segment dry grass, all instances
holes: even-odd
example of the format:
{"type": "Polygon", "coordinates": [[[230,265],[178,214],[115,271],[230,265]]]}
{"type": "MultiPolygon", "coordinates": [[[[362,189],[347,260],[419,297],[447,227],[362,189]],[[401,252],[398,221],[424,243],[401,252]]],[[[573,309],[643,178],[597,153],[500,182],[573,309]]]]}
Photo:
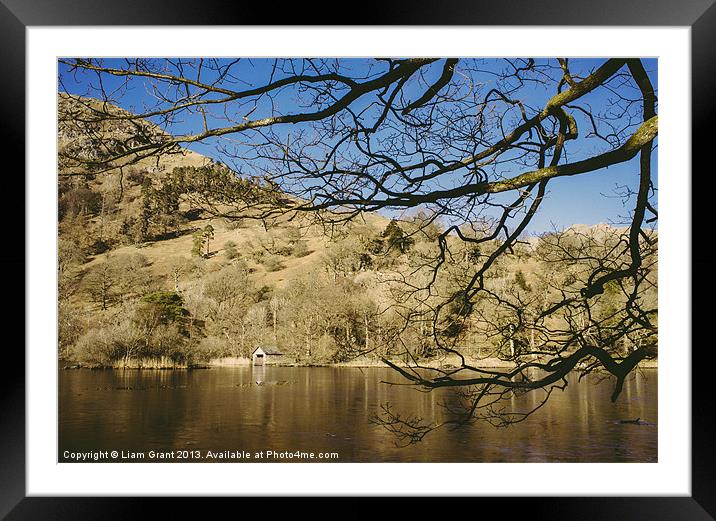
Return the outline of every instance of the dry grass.
{"type": "Polygon", "coordinates": [[[179,237],[144,243],[138,246],[130,245],[115,248],[109,252],[95,256],[84,266],[88,268],[105,261],[108,255],[129,254],[139,253],[145,256],[150,264],[149,269],[152,274],[158,277],[163,277],[169,274],[171,261],[178,256],[191,259],[192,239],[191,230],[204,227],[210,224],[214,227],[214,238],[210,242],[210,257],[201,260],[208,272],[217,269],[229,262],[224,254],[226,242],[231,241],[235,243],[240,259],[244,260],[254,271],[253,279],[258,286],[264,285],[282,288],[291,281],[312,272],[323,269],[323,258],[330,245],[318,227],[308,228],[308,233],[304,237],[309,253],[302,257],[280,257],[285,268],[278,271],[268,272],[264,266],[251,260],[250,255],[251,250],[258,248],[261,241],[266,239],[267,233],[258,221],[247,220],[244,226],[234,229],[230,229],[223,218],[193,220],[185,226],[187,233],[179,237]]]}

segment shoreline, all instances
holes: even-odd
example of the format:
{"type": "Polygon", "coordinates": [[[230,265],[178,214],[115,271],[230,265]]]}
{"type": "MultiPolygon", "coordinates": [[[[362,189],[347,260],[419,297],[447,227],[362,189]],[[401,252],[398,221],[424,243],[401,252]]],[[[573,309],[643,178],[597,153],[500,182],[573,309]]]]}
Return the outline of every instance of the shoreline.
{"type": "MultiPolygon", "coordinates": [[[[60,364],[59,368],[63,370],[76,370],[80,369],[99,370],[157,370],[161,371],[174,370],[182,370],[182,371],[232,367],[254,367],[249,359],[238,361],[224,362],[213,360],[206,363],[191,365],[157,366],[91,366],[79,364],[60,364]]],[[[380,361],[346,361],[348,362],[324,363],[275,363],[267,364],[263,367],[332,367],[365,369],[370,368],[388,368],[388,365],[380,361]]],[[[495,359],[482,359],[484,360],[465,361],[471,366],[481,369],[510,369],[515,367],[512,362],[495,359]]],[[[459,369],[459,364],[453,364],[442,361],[431,360],[419,363],[419,368],[432,369],[459,369]]],[[[640,369],[658,369],[658,360],[645,360],[635,366],[640,369]]],[[[390,361],[400,368],[416,367],[402,361],[390,361]]]]}

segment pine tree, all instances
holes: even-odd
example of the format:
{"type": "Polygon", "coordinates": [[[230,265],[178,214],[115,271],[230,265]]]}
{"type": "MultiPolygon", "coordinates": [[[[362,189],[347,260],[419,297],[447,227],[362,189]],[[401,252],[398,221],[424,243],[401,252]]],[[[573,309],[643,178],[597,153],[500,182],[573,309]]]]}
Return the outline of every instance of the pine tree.
{"type": "Polygon", "coordinates": [[[388,250],[389,251],[396,246],[401,254],[407,252],[414,242],[412,238],[406,236],[396,220],[393,218],[382,233],[382,237],[386,239],[388,250]]]}
{"type": "Polygon", "coordinates": [[[210,240],[214,238],[214,230],[213,226],[209,224],[204,229],[202,235],[205,241],[206,245],[206,252],[205,256],[209,258],[210,250],[210,240]]]}

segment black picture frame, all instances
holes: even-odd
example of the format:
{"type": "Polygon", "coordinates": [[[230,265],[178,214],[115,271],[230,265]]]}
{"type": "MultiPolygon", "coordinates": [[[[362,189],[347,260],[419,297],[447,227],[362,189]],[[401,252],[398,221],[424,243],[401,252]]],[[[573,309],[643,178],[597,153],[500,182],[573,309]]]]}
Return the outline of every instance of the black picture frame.
{"type": "MultiPolygon", "coordinates": [[[[480,510],[492,504],[502,509],[509,503],[508,518],[597,519],[701,520],[716,519],[716,450],[714,446],[714,410],[710,385],[712,378],[705,327],[711,315],[708,299],[715,289],[716,256],[704,244],[711,230],[711,194],[704,182],[714,169],[711,156],[712,120],[716,114],[716,7],[713,0],[634,0],[627,2],[616,0],[529,1],[517,0],[499,2],[459,1],[448,4],[424,0],[353,3],[353,11],[329,21],[320,19],[324,14],[335,13],[335,4],[323,6],[318,3],[274,6],[267,3],[236,3],[225,0],[170,0],[110,2],[106,0],[0,0],[0,53],[4,76],[2,84],[2,142],[6,151],[25,151],[25,31],[28,26],[117,25],[177,25],[316,24],[397,25],[532,25],[691,26],[692,138],[692,175],[690,181],[692,188],[692,282],[692,346],[682,346],[684,355],[692,358],[692,495],[687,497],[517,498],[472,498],[480,510]]],[[[161,507],[164,518],[191,516],[188,498],[55,498],[25,497],[25,357],[17,342],[7,342],[3,359],[6,363],[0,396],[0,515],[12,519],[104,519],[145,518],[148,504],[161,507]]],[[[16,172],[24,171],[24,154],[15,154],[20,163],[13,171],[5,169],[1,182],[15,204],[24,205],[24,181],[16,172]]],[[[372,498],[353,498],[339,508],[345,518],[369,515],[374,511],[372,498]]],[[[25,309],[16,298],[3,298],[0,306],[7,324],[15,325],[24,320],[25,309]]],[[[0,258],[3,268],[17,274],[27,266],[23,250],[0,258]]],[[[424,512],[426,499],[412,498],[399,507],[401,516],[424,512]]],[[[294,515],[313,507],[295,497],[290,504],[294,515]]],[[[244,512],[248,498],[213,500],[228,503],[239,501],[244,512]]],[[[8,289],[9,294],[22,295],[25,288],[8,289]]],[[[321,509],[335,512],[327,499],[321,509]]],[[[451,508],[468,500],[451,500],[451,508]]],[[[272,509],[281,502],[271,499],[272,509]]]]}

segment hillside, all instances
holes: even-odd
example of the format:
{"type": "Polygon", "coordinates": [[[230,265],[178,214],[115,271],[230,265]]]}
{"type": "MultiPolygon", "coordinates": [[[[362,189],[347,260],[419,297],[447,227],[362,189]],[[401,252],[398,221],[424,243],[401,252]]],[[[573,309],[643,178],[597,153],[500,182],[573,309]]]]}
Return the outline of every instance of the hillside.
{"type": "MultiPolygon", "coordinates": [[[[452,235],[446,237],[449,253],[436,277],[431,268],[441,256],[436,239],[444,228],[420,212],[395,222],[374,213],[327,230],[304,214],[262,219],[251,209],[267,195],[259,180],[240,178],[228,168],[190,150],[178,149],[172,154],[110,168],[95,151],[134,139],[132,131],[149,141],[166,139],[161,130],[149,123],[131,119],[121,109],[60,95],[58,101],[69,120],[59,126],[60,157],[58,191],[60,358],[75,365],[127,367],[185,367],[225,357],[245,359],[257,345],[278,345],[294,363],[341,363],[405,357],[406,347],[426,364],[457,363],[456,355],[449,359],[436,348],[436,339],[461,349],[467,357],[480,363],[511,364],[517,341],[534,346],[536,328],[504,329],[504,317],[495,314],[495,300],[465,301],[463,293],[484,250],[499,246],[499,240],[491,240],[476,248],[452,235]],[[95,125],[92,111],[117,115],[118,119],[95,125]],[[83,125],[93,125],[89,137],[83,125]],[[83,163],[94,156],[96,163],[83,163]]],[[[567,291],[578,294],[586,276],[589,260],[565,261],[561,252],[558,270],[549,250],[592,250],[608,256],[625,232],[606,225],[591,227],[573,225],[558,241],[529,238],[497,261],[484,280],[495,299],[516,299],[520,310],[536,315],[553,294],[558,299],[567,291]]],[[[612,289],[604,298],[613,303],[622,297],[612,289]]],[[[561,324],[556,319],[543,326],[546,333],[561,324]]],[[[655,286],[648,299],[656,300],[655,286]]]]}
{"type": "MultiPolygon", "coordinates": [[[[247,213],[233,213],[232,219],[214,216],[174,184],[177,173],[185,174],[218,172],[221,167],[208,158],[189,150],[181,150],[174,154],[96,173],[90,168],[66,167],[61,159],[59,167],[60,313],[66,317],[60,336],[60,356],[72,360],[80,359],[91,365],[100,363],[101,356],[77,356],[75,344],[104,324],[110,324],[130,308],[134,309],[142,297],[155,292],[178,292],[192,319],[203,329],[192,333],[218,341],[206,323],[216,322],[217,307],[226,307],[226,302],[205,295],[205,285],[224,276],[229,279],[247,275],[252,289],[240,305],[242,315],[258,304],[266,314],[267,301],[288,288],[293,281],[335,281],[339,274],[335,265],[331,273],[326,261],[338,244],[344,243],[346,231],[339,228],[333,240],[325,235],[323,228],[301,217],[260,220],[247,213]],[[203,233],[208,227],[212,229],[208,242],[202,241],[200,255],[195,250],[195,232],[203,233]]],[[[61,154],[80,150],[88,157],[101,146],[87,141],[86,133],[73,130],[73,124],[61,124],[58,136],[61,154]]],[[[126,121],[121,120],[113,124],[104,123],[96,133],[98,140],[116,143],[128,138],[131,131],[126,121]]],[[[75,100],[61,94],[57,100],[65,112],[85,119],[97,102],[85,99],[75,100]]],[[[360,224],[348,226],[368,236],[379,236],[389,221],[378,215],[367,215],[360,224]]],[[[224,345],[215,350],[220,354],[246,355],[245,348],[240,354],[224,345]]],[[[135,122],[147,133],[162,134],[154,126],[135,122]]],[[[115,107],[100,107],[105,112],[126,114],[115,107]]],[[[375,277],[361,277],[364,288],[375,277]]],[[[218,330],[227,340],[226,328],[222,325],[218,330]]]]}

